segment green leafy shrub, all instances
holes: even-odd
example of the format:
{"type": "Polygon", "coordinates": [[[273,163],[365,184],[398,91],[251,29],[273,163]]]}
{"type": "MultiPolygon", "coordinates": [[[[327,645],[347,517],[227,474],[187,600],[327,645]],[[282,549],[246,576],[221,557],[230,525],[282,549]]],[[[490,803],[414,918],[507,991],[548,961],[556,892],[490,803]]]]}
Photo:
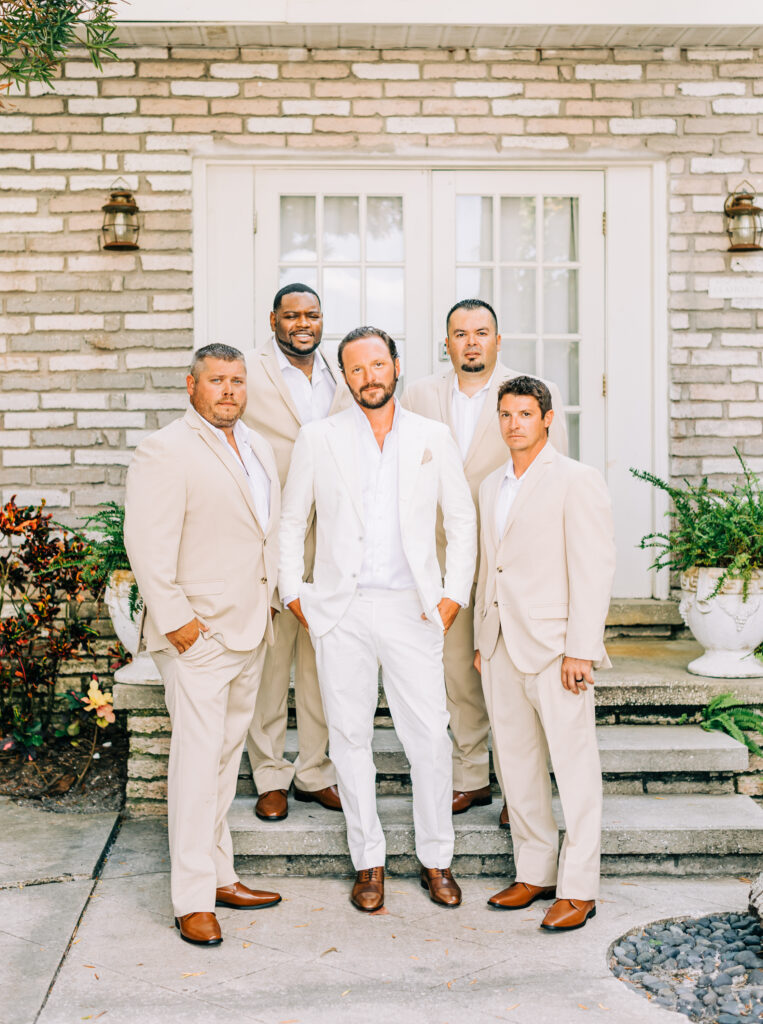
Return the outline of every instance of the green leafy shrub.
{"type": "MultiPolygon", "coordinates": [[[[701,712],[702,718],[701,727],[707,731],[723,731],[745,745],[752,753],[763,757],[763,750],[749,733],[756,733],[763,736],[763,715],[756,709],[739,703],[738,698],[731,692],[725,692],[713,698],[701,712]]],[[[685,715],[678,721],[682,723],[687,721],[689,716],[685,715]]]]}
{"type": "MultiPolygon", "coordinates": [[[[121,570],[130,571],[131,568],[124,543],[124,507],[114,502],[107,502],[99,505],[99,511],[85,520],[83,530],[88,532],[87,553],[83,560],[82,567],[83,578],[95,595],[100,598],[114,571],[121,570]]],[[[130,614],[134,618],[141,605],[141,601],[137,586],[134,582],[130,588],[129,601],[130,614]]]]}

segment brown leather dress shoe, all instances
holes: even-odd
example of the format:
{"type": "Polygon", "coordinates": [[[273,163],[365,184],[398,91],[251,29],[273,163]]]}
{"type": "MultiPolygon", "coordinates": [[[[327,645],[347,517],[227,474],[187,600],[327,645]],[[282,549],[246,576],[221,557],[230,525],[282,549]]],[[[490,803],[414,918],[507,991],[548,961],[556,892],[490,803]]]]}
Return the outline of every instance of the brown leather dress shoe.
{"type": "Polygon", "coordinates": [[[216,946],[222,943],[222,935],[216,916],[213,912],[193,912],[175,919],[175,926],[179,929],[181,938],[188,943],[206,946],[216,946]]]}
{"type": "Polygon", "coordinates": [[[499,827],[505,829],[509,829],[510,827],[508,809],[507,804],[504,802],[500,815],[499,822],[499,827]]]}
{"type": "Polygon", "coordinates": [[[551,931],[569,931],[581,928],[586,924],[587,920],[596,914],[595,900],[557,899],[545,916],[541,924],[541,928],[551,931]]]}
{"type": "Polygon", "coordinates": [[[503,910],[515,910],[524,908],[532,904],[537,899],[555,899],[555,887],[541,887],[518,881],[507,888],[493,896],[487,901],[489,906],[503,910]]]}
{"type": "Polygon", "coordinates": [[[350,898],[352,903],[361,911],[370,912],[380,909],[383,905],[384,899],[384,866],[358,870],[350,898]]]}
{"type": "Polygon", "coordinates": [[[472,806],[481,806],[490,804],[492,801],[492,795],[490,785],[471,791],[453,791],[452,806],[452,814],[464,813],[472,806]]]}
{"type": "Polygon", "coordinates": [[[337,786],[333,785],[316,791],[307,791],[299,789],[295,784],[294,793],[296,800],[303,802],[317,802],[324,807],[330,810],[341,811],[342,807],[340,796],[337,786]]]}
{"type": "Polygon", "coordinates": [[[430,897],[434,902],[447,907],[458,907],[462,900],[462,893],[449,868],[444,869],[428,868],[422,867],[420,877],[421,887],[428,889],[430,897]]]}
{"type": "Polygon", "coordinates": [[[274,821],[281,820],[287,817],[288,813],[287,791],[283,789],[265,792],[260,794],[255,807],[255,813],[258,818],[265,821],[274,821]]]}
{"type": "Polygon", "coordinates": [[[281,897],[278,893],[253,890],[238,881],[230,885],[216,888],[216,906],[221,906],[244,909],[257,909],[272,906],[281,902],[281,897]]]}

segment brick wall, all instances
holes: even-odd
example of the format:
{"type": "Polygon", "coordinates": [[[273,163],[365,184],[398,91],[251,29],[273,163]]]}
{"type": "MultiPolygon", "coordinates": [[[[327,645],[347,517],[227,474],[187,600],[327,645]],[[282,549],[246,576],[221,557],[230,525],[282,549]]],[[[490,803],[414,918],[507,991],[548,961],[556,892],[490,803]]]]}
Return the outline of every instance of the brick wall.
{"type": "Polygon", "coordinates": [[[763,254],[730,259],[720,214],[724,197],[743,177],[763,191],[763,50],[438,50],[166,49],[126,48],[123,61],[106,65],[103,75],[77,56],[68,61],[54,95],[34,85],[0,116],[0,488],[5,499],[17,491],[22,501],[45,497],[61,521],[71,521],[107,498],[120,499],[125,467],[138,437],[174,418],[184,406],[183,377],[192,338],[191,162],[188,151],[205,136],[252,151],[401,153],[426,148],[442,158],[450,147],[469,145],[474,155],[541,156],[611,153],[665,159],[669,172],[672,473],[677,476],[710,473],[718,480],[735,467],[728,453],[736,437],[755,468],[763,469],[763,365],[760,358],[763,318],[763,254]],[[99,253],[97,239],[107,189],[120,174],[136,191],[145,218],[139,253],[99,253]]]}

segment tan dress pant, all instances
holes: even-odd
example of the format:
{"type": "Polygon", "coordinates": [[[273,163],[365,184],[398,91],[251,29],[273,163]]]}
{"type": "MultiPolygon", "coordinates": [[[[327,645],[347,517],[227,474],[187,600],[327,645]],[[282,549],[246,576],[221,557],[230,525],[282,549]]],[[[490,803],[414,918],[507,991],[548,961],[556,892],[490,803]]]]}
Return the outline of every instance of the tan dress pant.
{"type": "Polygon", "coordinates": [[[314,651],[307,633],[292,613],[286,609],[274,617],[274,644],[267,651],[261,684],[247,738],[247,748],[257,791],[263,793],[281,789],[288,790],[293,779],[300,789],[313,792],[336,784],[336,772],[327,755],[328,734],[320,692],[314,651]],[[288,712],[288,696],[292,661],[295,666],[294,686],[299,753],[294,765],[284,757],[284,750],[288,712]]]}
{"type": "Polygon", "coordinates": [[[491,659],[482,659],[482,680],[493,732],[494,758],[499,760],[509,814],[517,880],[537,886],[556,886],[558,899],[596,900],[599,886],[602,797],[601,769],[595,729],[594,693],[592,687],[577,695],[563,688],[560,675],[562,657],[557,658],[537,676],[520,673],[509,656],[501,633],[491,659]],[[562,806],[566,835],[559,855],[558,830],[552,811],[548,757],[549,753],[562,806]]]}
{"type": "Polygon", "coordinates": [[[261,676],[266,646],[263,641],[255,651],[239,652],[228,650],[217,639],[200,637],[182,656],[158,651],[152,655],[164,682],[165,698],[172,726],[168,774],[168,814],[172,901],[175,915],[215,911],[215,889],[239,880],[234,869],[232,843],[226,816],[235,795],[242,750],[261,676]]]}

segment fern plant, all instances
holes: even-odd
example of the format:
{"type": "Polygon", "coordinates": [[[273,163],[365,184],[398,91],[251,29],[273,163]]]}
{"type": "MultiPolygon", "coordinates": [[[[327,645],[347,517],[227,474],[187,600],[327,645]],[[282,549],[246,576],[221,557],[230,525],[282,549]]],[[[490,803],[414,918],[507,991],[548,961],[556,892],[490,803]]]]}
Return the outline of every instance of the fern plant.
{"type": "MultiPolygon", "coordinates": [[[[82,567],[83,578],[94,593],[99,596],[107,585],[111,576],[114,571],[131,569],[124,543],[124,507],[115,502],[106,502],[99,506],[99,511],[89,517],[85,520],[83,529],[88,533],[89,548],[82,567]]],[[[132,583],[129,595],[129,611],[133,619],[140,608],[141,602],[137,585],[132,583]]]]}
{"type": "MultiPolygon", "coordinates": [[[[701,727],[707,731],[723,731],[745,745],[754,755],[763,756],[763,750],[750,734],[754,733],[763,736],[763,714],[754,708],[740,704],[737,697],[731,692],[724,692],[711,700],[701,711],[702,720],[701,727]]],[[[683,715],[678,722],[683,723],[688,720],[688,715],[683,715]]]]}
{"type": "Polygon", "coordinates": [[[735,446],[734,451],[741,465],[742,476],[727,490],[710,488],[706,476],[697,486],[685,480],[683,487],[675,487],[650,472],[631,468],[630,473],[669,494],[673,505],[670,529],[666,532],[653,532],[642,538],[639,547],[657,549],[657,557],[650,568],[667,568],[682,572],[694,567],[715,567],[723,569],[712,595],[718,594],[729,577],[741,578],[743,582],[743,599],[747,599],[749,585],[756,570],[763,567],[763,489],[735,446]]]}

